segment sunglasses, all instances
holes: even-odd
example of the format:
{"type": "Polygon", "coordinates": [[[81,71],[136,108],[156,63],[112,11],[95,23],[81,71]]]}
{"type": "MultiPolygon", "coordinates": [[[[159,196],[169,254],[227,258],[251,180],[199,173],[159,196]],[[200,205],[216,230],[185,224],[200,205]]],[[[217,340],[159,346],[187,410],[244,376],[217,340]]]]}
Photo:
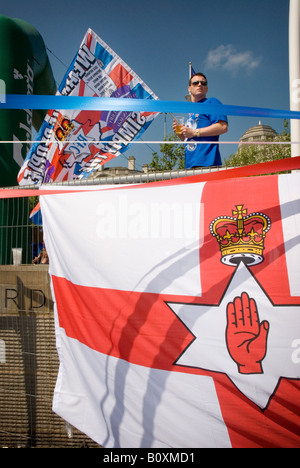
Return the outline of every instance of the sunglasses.
{"type": "Polygon", "coordinates": [[[203,81],[199,80],[199,81],[192,82],[191,84],[195,86],[199,85],[200,84],[204,86],[205,86],[207,85],[207,81],[203,81]]]}

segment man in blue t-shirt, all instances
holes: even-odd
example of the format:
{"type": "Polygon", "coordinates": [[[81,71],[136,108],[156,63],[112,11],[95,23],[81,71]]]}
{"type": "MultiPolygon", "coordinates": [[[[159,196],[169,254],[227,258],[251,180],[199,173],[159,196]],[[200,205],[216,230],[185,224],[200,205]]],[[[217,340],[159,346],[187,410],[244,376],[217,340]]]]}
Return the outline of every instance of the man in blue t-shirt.
{"type": "MultiPolygon", "coordinates": [[[[178,135],[182,141],[187,140],[188,144],[185,145],[185,165],[186,169],[207,166],[220,166],[222,163],[218,144],[211,143],[205,144],[194,144],[198,141],[218,142],[220,135],[226,133],[228,129],[228,120],[226,115],[204,114],[198,114],[192,113],[178,135]]],[[[190,95],[191,102],[210,104],[222,104],[217,98],[206,98],[208,90],[206,77],[201,73],[196,73],[190,78],[188,90],[190,95]]],[[[173,126],[174,132],[176,125],[174,121],[173,126]]]]}

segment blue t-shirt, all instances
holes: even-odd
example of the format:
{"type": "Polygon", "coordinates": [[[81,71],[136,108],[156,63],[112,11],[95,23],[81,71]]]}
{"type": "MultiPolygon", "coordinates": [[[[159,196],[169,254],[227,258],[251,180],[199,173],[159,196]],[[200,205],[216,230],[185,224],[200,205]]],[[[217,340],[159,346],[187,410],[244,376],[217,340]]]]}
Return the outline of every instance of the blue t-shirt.
{"type": "MultiPolygon", "coordinates": [[[[198,166],[220,166],[222,163],[218,144],[195,144],[196,141],[219,141],[219,136],[215,136],[211,137],[203,137],[190,139],[186,140],[190,143],[185,145],[185,167],[188,169],[198,166]]],[[[227,122],[228,122],[227,115],[199,114],[194,114],[189,114],[189,117],[185,125],[195,129],[207,127],[221,120],[227,122]]],[[[205,98],[197,103],[214,104],[222,104],[217,98],[205,98]]]]}

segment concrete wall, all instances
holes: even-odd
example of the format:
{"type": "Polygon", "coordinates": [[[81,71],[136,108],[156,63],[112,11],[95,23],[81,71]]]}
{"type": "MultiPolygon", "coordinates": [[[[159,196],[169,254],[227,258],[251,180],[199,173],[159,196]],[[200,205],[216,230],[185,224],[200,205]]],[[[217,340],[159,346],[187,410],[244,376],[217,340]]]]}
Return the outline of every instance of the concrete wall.
{"type": "Polygon", "coordinates": [[[52,398],[59,364],[56,349],[53,308],[48,271],[48,265],[0,266],[0,447],[80,447],[84,446],[97,447],[95,443],[75,429],[66,426],[65,422],[52,412],[52,398]],[[68,437],[66,428],[71,433],[73,437],[68,437]]]}

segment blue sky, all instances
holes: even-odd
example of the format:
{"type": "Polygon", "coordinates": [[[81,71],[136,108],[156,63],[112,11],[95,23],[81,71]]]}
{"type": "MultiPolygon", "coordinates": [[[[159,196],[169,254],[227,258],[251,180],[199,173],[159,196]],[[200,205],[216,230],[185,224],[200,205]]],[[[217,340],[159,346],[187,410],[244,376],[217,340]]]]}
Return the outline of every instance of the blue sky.
{"type": "MultiPolygon", "coordinates": [[[[161,100],[184,101],[188,83],[188,65],[191,60],[194,69],[205,73],[208,79],[209,96],[217,97],[224,104],[289,110],[289,50],[288,38],[289,16],[289,0],[226,0],[195,1],[177,0],[108,0],[64,1],[52,0],[52,2],[10,0],[1,6],[1,14],[27,21],[39,31],[46,45],[56,81],[60,83],[80,44],[87,29],[92,28],[147,84],[161,100]]],[[[159,144],[135,145],[116,160],[113,165],[126,165],[124,158],[133,155],[137,158],[137,168],[151,161],[153,151],[159,151],[159,144]]],[[[258,123],[259,118],[229,117],[229,132],[221,137],[221,141],[237,141],[249,127],[258,123]]],[[[164,136],[164,117],[159,115],[144,135],[143,140],[162,140],[164,136]]],[[[261,119],[262,123],[270,125],[278,132],[283,131],[283,121],[279,119],[261,119]]],[[[237,145],[221,145],[222,158],[236,151],[237,145]]],[[[172,119],[167,117],[167,131],[171,132],[172,119]]]]}

